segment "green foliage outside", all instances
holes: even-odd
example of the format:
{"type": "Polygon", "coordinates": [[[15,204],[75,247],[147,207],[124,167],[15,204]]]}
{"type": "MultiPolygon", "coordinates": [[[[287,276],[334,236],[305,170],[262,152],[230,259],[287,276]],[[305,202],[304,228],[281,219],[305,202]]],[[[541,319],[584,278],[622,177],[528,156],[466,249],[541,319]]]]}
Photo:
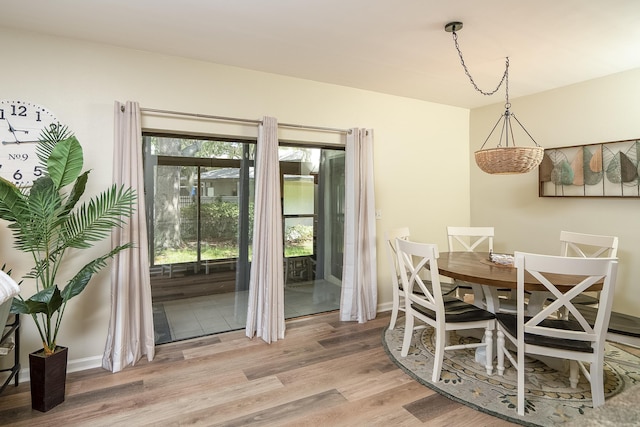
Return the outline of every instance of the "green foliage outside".
{"type": "MultiPolygon", "coordinates": [[[[233,245],[237,246],[238,232],[239,207],[237,203],[216,200],[215,202],[201,204],[201,240],[205,242],[228,241],[233,245]]],[[[197,210],[196,203],[180,208],[181,236],[184,241],[195,241],[197,236],[197,210]]],[[[250,236],[253,222],[253,207],[251,207],[249,214],[250,236]]]]}
{"type": "MultiPolygon", "coordinates": [[[[197,253],[195,247],[183,247],[185,248],[167,249],[156,254],[155,264],[169,264],[187,262],[194,262],[197,258],[197,253]]],[[[238,257],[237,245],[233,245],[232,243],[227,241],[215,246],[203,245],[201,249],[201,256],[203,260],[212,259],[217,259],[234,258],[238,257]]]]}
{"type": "MultiPolygon", "coordinates": [[[[212,259],[234,258],[238,257],[238,225],[239,209],[236,203],[218,200],[214,202],[201,205],[201,260],[212,259]]],[[[180,208],[181,234],[184,243],[183,247],[156,251],[154,264],[165,264],[187,262],[194,262],[197,258],[196,241],[197,233],[196,210],[198,206],[194,204],[180,208]]],[[[313,227],[304,225],[296,225],[285,229],[285,257],[309,255],[313,253],[313,227]]],[[[249,213],[249,219],[250,229],[253,225],[253,207],[249,213]]]]}
{"type": "Polygon", "coordinates": [[[313,235],[313,227],[300,224],[292,226],[285,229],[285,246],[294,245],[300,245],[305,246],[305,243],[310,242],[312,243],[313,235]]]}
{"type": "MultiPolygon", "coordinates": [[[[196,260],[196,248],[185,247],[184,248],[170,249],[156,253],[155,265],[168,264],[188,262],[192,262],[196,260]]],[[[238,255],[237,247],[226,241],[222,246],[210,246],[201,248],[201,256],[203,260],[214,259],[236,258],[238,255]]],[[[291,257],[311,255],[313,253],[312,242],[309,241],[302,245],[297,246],[285,245],[285,257],[291,257]]],[[[248,254],[251,258],[251,247],[248,254]]]]}

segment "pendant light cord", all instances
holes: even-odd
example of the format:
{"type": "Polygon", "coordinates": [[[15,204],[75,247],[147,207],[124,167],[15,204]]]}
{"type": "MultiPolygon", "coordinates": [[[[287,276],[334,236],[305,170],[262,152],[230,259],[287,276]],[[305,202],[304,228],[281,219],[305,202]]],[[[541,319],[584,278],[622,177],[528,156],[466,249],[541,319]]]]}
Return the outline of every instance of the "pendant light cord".
{"type": "Polygon", "coordinates": [[[464,61],[462,53],[458,43],[458,37],[455,30],[450,32],[452,32],[454,43],[460,59],[461,64],[466,74],[469,79],[475,90],[486,96],[490,96],[494,94],[499,90],[503,83],[505,83],[506,89],[506,101],[509,105],[508,88],[508,80],[509,58],[506,56],[505,70],[500,81],[497,86],[493,91],[484,91],[478,87],[470,73],[464,61]]]}

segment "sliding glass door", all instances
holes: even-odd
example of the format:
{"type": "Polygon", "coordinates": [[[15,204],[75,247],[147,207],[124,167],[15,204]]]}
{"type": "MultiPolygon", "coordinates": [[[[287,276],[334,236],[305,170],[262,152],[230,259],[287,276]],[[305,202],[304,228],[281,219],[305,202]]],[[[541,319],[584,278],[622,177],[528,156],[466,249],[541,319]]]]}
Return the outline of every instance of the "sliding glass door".
{"type": "Polygon", "coordinates": [[[341,291],[343,231],[341,224],[342,218],[338,210],[343,205],[344,195],[344,151],[304,146],[286,146],[279,149],[283,206],[283,221],[285,264],[285,317],[288,318],[339,309],[339,304],[341,291]]]}
{"type": "Polygon", "coordinates": [[[254,144],[243,141],[211,140],[145,135],[145,193],[147,213],[153,306],[157,344],[236,329],[245,328],[253,215],[253,160],[254,144]]]}
{"type": "MultiPolygon", "coordinates": [[[[147,213],[152,292],[157,344],[245,327],[250,270],[254,193],[253,171],[255,144],[247,141],[216,140],[145,134],[145,197],[147,213]]],[[[282,146],[280,150],[281,188],[283,215],[284,251],[285,317],[290,318],[339,309],[342,263],[344,187],[344,151],[319,147],[299,146],[282,146]]]]}

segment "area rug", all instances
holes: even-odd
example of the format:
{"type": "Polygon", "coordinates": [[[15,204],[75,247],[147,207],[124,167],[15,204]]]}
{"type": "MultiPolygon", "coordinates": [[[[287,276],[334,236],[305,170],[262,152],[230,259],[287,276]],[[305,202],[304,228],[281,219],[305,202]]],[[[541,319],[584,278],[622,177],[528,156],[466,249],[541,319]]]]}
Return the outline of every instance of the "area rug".
{"type": "MultiPolygon", "coordinates": [[[[508,363],[503,376],[496,375],[487,376],[485,368],[474,361],[475,349],[446,351],[440,382],[431,383],[435,338],[432,327],[415,331],[408,356],[404,358],[400,356],[404,329],[398,325],[394,330],[385,329],[383,333],[383,344],[388,355],[398,366],[419,382],[452,399],[475,409],[518,424],[529,426],[554,426],[578,422],[580,418],[586,419],[593,410],[589,383],[581,373],[579,383],[576,389],[569,388],[568,372],[559,372],[534,359],[526,358],[525,417],[516,414],[517,398],[517,382],[516,371],[508,363]]],[[[640,382],[640,358],[621,349],[607,343],[605,361],[605,400],[640,382]]],[[[450,343],[477,342],[476,338],[463,338],[451,332],[450,343]]]]}

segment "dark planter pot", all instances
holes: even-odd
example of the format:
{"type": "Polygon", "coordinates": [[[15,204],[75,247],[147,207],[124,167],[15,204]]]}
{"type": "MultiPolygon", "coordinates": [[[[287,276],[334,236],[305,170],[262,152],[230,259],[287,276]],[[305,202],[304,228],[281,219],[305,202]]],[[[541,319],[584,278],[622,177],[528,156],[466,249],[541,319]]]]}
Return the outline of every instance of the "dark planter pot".
{"type": "Polygon", "coordinates": [[[29,354],[31,398],[32,402],[32,408],[42,412],[46,412],[63,402],[65,397],[65,391],[67,364],[68,349],[57,345],[55,353],[48,357],[44,357],[43,349],[29,354]]]}

